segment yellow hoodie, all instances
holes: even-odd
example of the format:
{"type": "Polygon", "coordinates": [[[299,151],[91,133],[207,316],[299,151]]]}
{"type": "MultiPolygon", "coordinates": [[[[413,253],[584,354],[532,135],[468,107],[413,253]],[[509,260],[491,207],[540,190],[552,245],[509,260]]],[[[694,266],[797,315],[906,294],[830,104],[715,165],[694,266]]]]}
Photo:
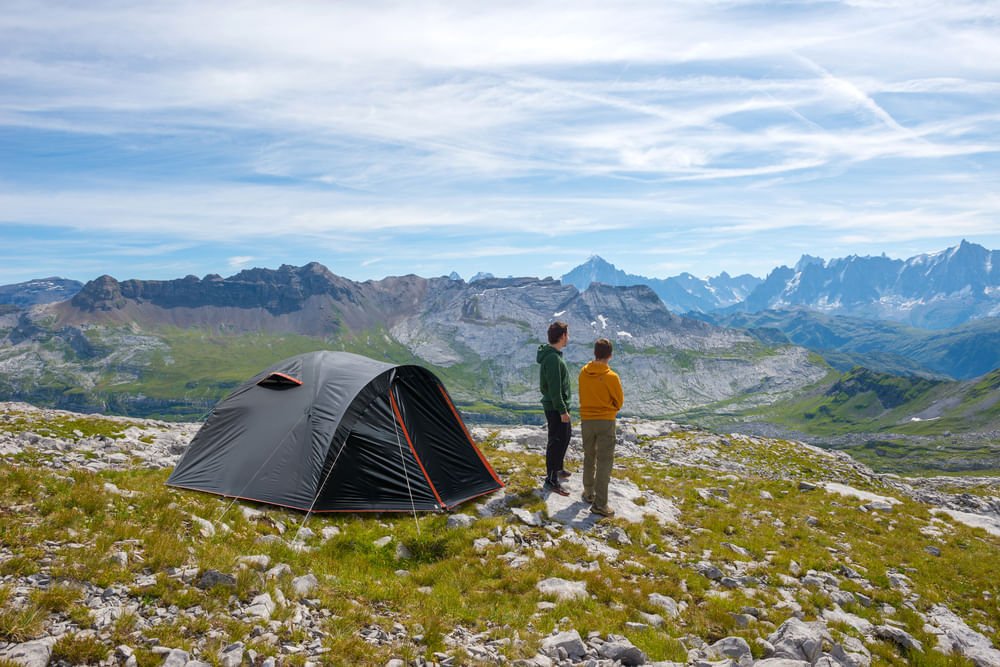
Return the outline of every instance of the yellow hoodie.
{"type": "Polygon", "coordinates": [[[580,419],[585,420],[614,420],[623,404],[623,390],[619,376],[604,362],[591,361],[584,366],[579,375],[578,387],[580,406],[580,419]]]}

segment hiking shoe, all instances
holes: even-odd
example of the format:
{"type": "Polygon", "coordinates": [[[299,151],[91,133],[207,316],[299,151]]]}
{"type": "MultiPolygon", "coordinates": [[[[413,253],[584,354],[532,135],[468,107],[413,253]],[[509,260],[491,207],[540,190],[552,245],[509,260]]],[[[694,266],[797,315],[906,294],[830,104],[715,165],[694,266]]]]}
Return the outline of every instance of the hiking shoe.
{"type": "Polygon", "coordinates": [[[604,507],[602,508],[594,505],[590,507],[590,512],[604,517],[611,518],[616,515],[615,511],[609,507],[604,507]]]}
{"type": "Polygon", "coordinates": [[[592,494],[583,493],[580,498],[585,502],[591,504],[595,501],[595,494],[591,493],[592,494]]]}
{"type": "Polygon", "coordinates": [[[547,480],[543,485],[543,490],[553,492],[563,496],[568,496],[569,492],[561,485],[557,483],[553,483],[547,480]]]}
{"type": "Polygon", "coordinates": [[[571,473],[565,470],[561,470],[558,472],[558,476],[560,480],[564,480],[569,479],[572,475],[571,473]]]}

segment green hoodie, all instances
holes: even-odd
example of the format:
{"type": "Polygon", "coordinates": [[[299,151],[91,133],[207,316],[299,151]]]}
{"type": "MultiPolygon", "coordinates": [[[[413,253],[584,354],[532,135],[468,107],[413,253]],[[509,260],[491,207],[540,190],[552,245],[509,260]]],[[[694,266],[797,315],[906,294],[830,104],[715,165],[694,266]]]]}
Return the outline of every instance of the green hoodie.
{"type": "Polygon", "coordinates": [[[570,378],[567,366],[560,351],[548,344],[541,344],[538,349],[535,360],[540,364],[540,390],[542,394],[541,402],[544,409],[557,411],[561,414],[569,412],[570,394],[570,378]]]}

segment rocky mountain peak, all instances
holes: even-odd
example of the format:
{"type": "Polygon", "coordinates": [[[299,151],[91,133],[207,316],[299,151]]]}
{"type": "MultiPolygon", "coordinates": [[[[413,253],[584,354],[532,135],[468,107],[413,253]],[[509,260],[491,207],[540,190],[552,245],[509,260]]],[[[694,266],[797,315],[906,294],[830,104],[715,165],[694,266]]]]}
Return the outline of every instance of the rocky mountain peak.
{"type": "Polygon", "coordinates": [[[84,311],[96,311],[101,310],[106,311],[124,308],[126,300],[121,291],[121,285],[114,277],[107,275],[103,275],[87,283],[83,287],[71,300],[73,306],[84,311]]]}
{"type": "Polygon", "coordinates": [[[316,261],[301,267],[283,265],[277,269],[254,268],[242,271],[226,279],[212,273],[203,279],[193,275],[173,280],[128,280],[121,283],[107,274],[87,283],[71,301],[72,306],[82,311],[107,311],[123,308],[128,301],[165,308],[231,307],[248,309],[263,308],[275,314],[287,313],[301,310],[305,301],[312,296],[342,292],[349,281],[338,277],[316,261]]]}
{"type": "Polygon", "coordinates": [[[0,304],[11,304],[18,307],[23,307],[46,303],[62,301],[70,298],[81,289],[82,283],[75,281],[53,276],[44,278],[31,280],[16,284],[0,286],[0,304]]]}
{"type": "Polygon", "coordinates": [[[630,276],[596,254],[591,256],[587,261],[561,277],[563,283],[572,285],[581,291],[586,290],[592,283],[601,283],[607,285],[624,285],[637,283],[634,276],[630,276]]]}
{"type": "Polygon", "coordinates": [[[825,260],[820,257],[812,256],[804,253],[796,264],[794,268],[796,272],[800,272],[810,265],[818,265],[821,267],[825,264],[825,260]]]}

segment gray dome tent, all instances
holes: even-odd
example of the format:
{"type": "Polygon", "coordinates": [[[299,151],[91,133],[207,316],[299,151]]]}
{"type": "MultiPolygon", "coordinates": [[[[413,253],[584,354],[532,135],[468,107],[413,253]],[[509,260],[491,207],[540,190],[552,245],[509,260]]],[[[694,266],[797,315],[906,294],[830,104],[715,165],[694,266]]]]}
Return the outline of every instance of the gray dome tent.
{"type": "Polygon", "coordinates": [[[496,490],[504,486],[473,441],[442,383],[428,370],[414,365],[396,365],[345,352],[322,351],[299,355],[277,363],[243,384],[216,405],[169,477],[167,485],[314,512],[359,511],[431,511],[449,509],[465,501],[496,490]]]}

